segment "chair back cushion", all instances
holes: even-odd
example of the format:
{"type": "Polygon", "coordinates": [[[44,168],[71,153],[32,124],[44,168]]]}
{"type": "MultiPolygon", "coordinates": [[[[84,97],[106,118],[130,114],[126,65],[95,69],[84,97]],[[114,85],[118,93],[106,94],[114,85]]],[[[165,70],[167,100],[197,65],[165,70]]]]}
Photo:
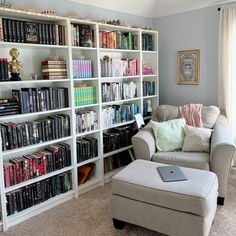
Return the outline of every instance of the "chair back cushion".
{"type": "MultiPolygon", "coordinates": [[[[151,119],[154,121],[161,122],[169,120],[181,118],[181,117],[178,106],[166,105],[159,105],[154,111],[151,119]]],[[[202,111],[202,121],[205,129],[206,128],[212,129],[220,112],[219,108],[215,106],[203,106],[202,111]]]]}

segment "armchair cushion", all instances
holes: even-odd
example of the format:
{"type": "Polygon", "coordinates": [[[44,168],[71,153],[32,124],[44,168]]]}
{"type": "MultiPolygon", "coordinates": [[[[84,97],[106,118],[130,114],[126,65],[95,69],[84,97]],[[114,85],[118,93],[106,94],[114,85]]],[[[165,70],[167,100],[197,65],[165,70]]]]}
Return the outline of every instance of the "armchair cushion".
{"type": "Polygon", "coordinates": [[[173,165],[179,165],[185,167],[200,169],[205,170],[209,170],[209,161],[210,157],[209,153],[199,152],[186,152],[176,151],[174,152],[157,152],[153,155],[152,160],[152,161],[165,164],[173,165]]]}
{"type": "Polygon", "coordinates": [[[156,146],[159,151],[172,151],[176,149],[182,148],[184,137],[184,132],[185,120],[186,119],[182,118],[181,119],[169,120],[170,121],[160,122],[150,121],[150,126],[152,127],[153,131],[156,141],[156,146]]]}
{"type": "Polygon", "coordinates": [[[184,136],[184,141],[182,149],[182,151],[187,152],[185,151],[193,152],[191,151],[202,152],[209,152],[210,143],[210,139],[212,132],[212,130],[210,129],[194,127],[186,125],[184,129],[185,137],[184,136]]]}

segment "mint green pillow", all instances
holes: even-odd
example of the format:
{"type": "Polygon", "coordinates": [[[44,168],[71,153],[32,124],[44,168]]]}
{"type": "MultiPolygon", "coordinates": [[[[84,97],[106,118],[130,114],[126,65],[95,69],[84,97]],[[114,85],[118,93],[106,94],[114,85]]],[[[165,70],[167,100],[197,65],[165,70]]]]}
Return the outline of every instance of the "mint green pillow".
{"type": "Polygon", "coordinates": [[[184,130],[185,124],[186,122],[184,118],[180,118],[182,119],[167,120],[169,121],[161,122],[156,122],[151,120],[150,122],[150,126],[152,127],[156,141],[156,146],[159,151],[167,152],[169,151],[173,151],[176,149],[182,148],[184,139],[184,130]]]}

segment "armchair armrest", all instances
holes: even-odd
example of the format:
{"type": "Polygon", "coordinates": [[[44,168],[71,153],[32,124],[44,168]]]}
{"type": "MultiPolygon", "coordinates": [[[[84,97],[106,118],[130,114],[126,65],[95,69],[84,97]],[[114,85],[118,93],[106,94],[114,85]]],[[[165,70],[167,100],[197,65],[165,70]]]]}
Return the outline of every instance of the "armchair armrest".
{"type": "Polygon", "coordinates": [[[156,148],[155,144],[155,140],[152,129],[150,128],[145,128],[141,130],[138,133],[132,137],[132,143],[134,151],[135,157],[136,159],[140,159],[151,160],[152,157],[155,152],[156,148]]]}
{"type": "Polygon", "coordinates": [[[235,145],[233,141],[232,137],[230,133],[226,117],[222,115],[219,115],[215,124],[214,129],[212,136],[211,142],[210,165],[210,170],[217,174],[218,179],[219,183],[219,197],[223,197],[223,199],[226,195],[227,184],[234,154],[235,152],[235,145]]]}

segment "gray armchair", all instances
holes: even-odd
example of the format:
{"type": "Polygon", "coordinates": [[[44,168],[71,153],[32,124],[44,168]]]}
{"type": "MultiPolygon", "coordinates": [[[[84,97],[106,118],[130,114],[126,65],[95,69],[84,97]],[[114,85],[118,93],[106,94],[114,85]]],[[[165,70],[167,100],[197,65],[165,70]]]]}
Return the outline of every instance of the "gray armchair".
{"type": "MultiPolygon", "coordinates": [[[[184,152],[180,151],[168,152],[157,152],[155,144],[155,139],[151,128],[147,126],[132,137],[132,142],[136,160],[137,159],[143,159],[168,164],[175,164],[180,166],[200,169],[212,171],[218,176],[219,186],[218,204],[223,206],[225,195],[226,197],[227,184],[231,168],[232,161],[235,150],[235,145],[229,130],[227,121],[224,115],[221,115],[218,108],[214,106],[204,106],[202,110],[202,119],[204,127],[213,129],[211,140],[211,144],[210,153],[200,152],[184,152]]],[[[152,120],[157,121],[161,121],[179,118],[180,114],[177,107],[175,106],[161,105],[153,112],[152,120]]]]}

